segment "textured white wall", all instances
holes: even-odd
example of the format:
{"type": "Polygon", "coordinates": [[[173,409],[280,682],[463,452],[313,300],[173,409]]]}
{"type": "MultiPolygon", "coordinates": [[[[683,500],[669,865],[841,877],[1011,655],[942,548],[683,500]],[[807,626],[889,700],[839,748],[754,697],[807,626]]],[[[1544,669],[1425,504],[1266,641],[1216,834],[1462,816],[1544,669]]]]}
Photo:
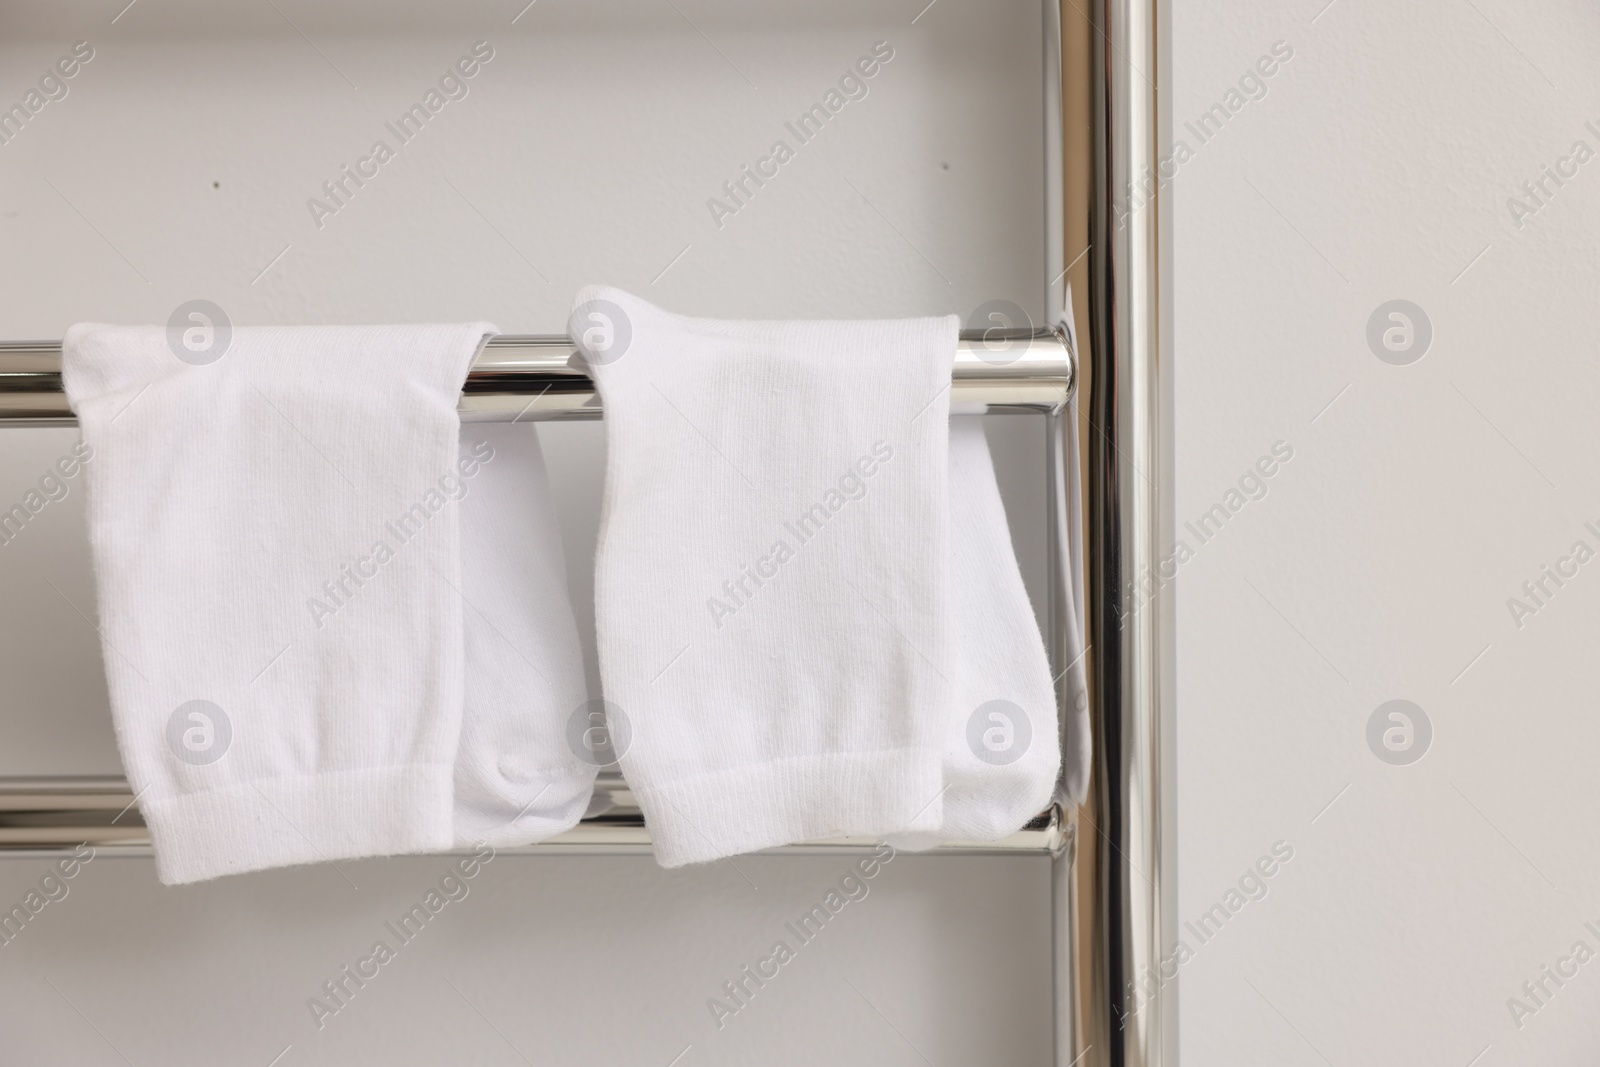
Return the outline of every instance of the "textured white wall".
{"type": "Polygon", "coordinates": [[[1593,1063],[1600,1046],[1600,963],[1588,962],[1535,1003],[1520,988],[1583,943],[1600,952],[1600,851],[1594,639],[1600,620],[1600,569],[1589,563],[1519,629],[1506,601],[1580,540],[1600,550],[1585,522],[1600,517],[1594,321],[1600,223],[1600,164],[1588,162],[1518,227],[1507,202],[1581,140],[1598,152],[1600,15],[1592,4],[1519,0],[1306,0],[1291,5],[1214,1],[1175,5],[1176,133],[1195,151],[1172,180],[1177,212],[1177,495],[1181,521],[1215,504],[1280,439],[1295,455],[1203,547],[1179,525],[1195,554],[1178,572],[1181,919],[1196,922],[1280,839],[1295,853],[1206,945],[1184,930],[1193,957],[1180,966],[1185,1065],[1476,1064],[1488,1067],[1593,1063]],[[1396,698],[1420,706],[1433,728],[1426,756],[1405,766],[1382,762],[1367,743],[1368,718],[1396,698]],[[1399,366],[1378,358],[1366,339],[1369,316],[1397,298],[1418,304],[1433,327],[1421,360],[1399,366]],[[1294,55],[1205,145],[1186,128],[1281,39],[1294,55]],[[1516,995],[1537,1011],[1514,1021],[1506,1000],[1516,995]]]}
{"type": "MultiPolygon", "coordinates": [[[[16,101],[74,41],[89,40],[96,55],[0,156],[0,338],[58,337],[75,320],[163,322],[176,305],[199,296],[222,304],[235,323],[413,321],[490,317],[506,332],[559,332],[578,286],[606,280],[688,313],[735,316],[873,316],[967,312],[994,298],[1038,311],[1042,285],[1039,18],[1034,0],[934,6],[836,2],[759,10],[705,0],[672,3],[258,4],[98,1],[7,5],[0,15],[0,102],[16,101]],[[746,209],[716,228],[704,203],[879,40],[891,42],[896,58],[746,209]],[[304,202],[481,38],[496,55],[453,102],[319,230],[304,202]]],[[[267,873],[178,890],[157,887],[149,861],[101,853],[0,957],[0,1063],[256,1063],[516,1063],[659,1064],[737,1064],[1048,1063],[1050,1035],[1047,866],[1041,858],[899,859],[750,1008],[716,1031],[703,1003],[847,870],[848,857],[770,856],[668,874],[647,858],[503,857],[321,1031],[304,1003],[445,872],[445,859],[422,857],[267,873]]],[[[117,773],[97,644],[79,484],[0,551],[0,774],[117,773]]],[[[575,601],[585,611],[602,458],[598,424],[541,427],[565,527],[575,601]]],[[[1015,418],[991,427],[1024,558],[1037,578],[1043,533],[1041,427],[1015,418]]],[[[0,502],[17,501],[75,440],[74,431],[9,431],[0,436],[0,502]]],[[[10,907],[49,870],[45,857],[0,858],[0,906],[10,907]]]]}

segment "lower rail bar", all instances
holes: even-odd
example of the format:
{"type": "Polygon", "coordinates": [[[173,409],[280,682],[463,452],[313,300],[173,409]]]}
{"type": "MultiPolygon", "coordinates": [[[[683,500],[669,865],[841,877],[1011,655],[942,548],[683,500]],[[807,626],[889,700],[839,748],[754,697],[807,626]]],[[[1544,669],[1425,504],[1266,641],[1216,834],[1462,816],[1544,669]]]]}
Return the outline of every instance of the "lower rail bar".
{"type": "MultiPolygon", "coordinates": [[[[151,840],[128,783],[120,777],[66,776],[51,778],[0,778],[0,856],[19,852],[69,849],[81,844],[148,849],[151,840]]],[[[651,841],[638,807],[625,781],[617,774],[602,774],[596,782],[596,796],[607,804],[570,831],[528,849],[544,853],[566,852],[637,853],[648,851],[651,841]]],[[[934,851],[949,853],[1049,853],[1061,849],[1065,825],[1060,809],[1052,806],[1010,837],[991,842],[954,842],[934,851]]],[[[771,851],[808,853],[876,847],[878,840],[846,839],[802,843],[771,851]]]]}

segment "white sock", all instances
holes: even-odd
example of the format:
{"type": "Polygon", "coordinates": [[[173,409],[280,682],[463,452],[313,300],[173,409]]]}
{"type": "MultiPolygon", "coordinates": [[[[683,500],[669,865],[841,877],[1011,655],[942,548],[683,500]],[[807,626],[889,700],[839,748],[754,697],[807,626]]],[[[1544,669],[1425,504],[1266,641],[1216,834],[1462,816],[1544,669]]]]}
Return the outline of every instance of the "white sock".
{"type": "Polygon", "coordinates": [[[533,843],[569,829],[585,814],[599,763],[571,732],[575,717],[581,718],[588,697],[584,666],[568,591],[563,550],[535,425],[470,423],[461,428],[461,456],[476,462],[477,472],[461,505],[462,585],[467,673],[462,726],[455,768],[455,837],[461,847],[482,841],[499,848],[533,843]]]}
{"type": "Polygon", "coordinates": [[[95,461],[87,466],[89,522],[112,712],[123,762],[154,841],[158,876],[169,884],[288,864],[452,847],[452,782],[464,687],[457,513],[450,499],[459,483],[457,395],[488,324],[379,327],[239,328],[218,358],[186,350],[162,328],[83,325],[68,330],[63,355],[65,386],[95,461]]]}
{"type": "Polygon", "coordinates": [[[950,452],[952,652],[954,692],[947,729],[944,769],[943,824],[935,834],[892,836],[896,848],[929,848],[949,840],[997,840],[1015,832],[1047,806],[1060,768],[1056,702],[1045,647],[1017,564],[981,418],[968,415],[951,418],[950,452]]]}
{"type": "Polygon", "coordinates": [[[948,701],[948,387],[957,338],[956,317],[878,322],[726,322],[673,316],[615,289],[587,288],[577,296],[570,330],[586,354],[606,407],[608,466],[596,570],[597,637],[605,696],[628,716],[632,735],[621,766],[646,816],[659,862],[670,867],[806,839],[939,830],[948,701]]]}

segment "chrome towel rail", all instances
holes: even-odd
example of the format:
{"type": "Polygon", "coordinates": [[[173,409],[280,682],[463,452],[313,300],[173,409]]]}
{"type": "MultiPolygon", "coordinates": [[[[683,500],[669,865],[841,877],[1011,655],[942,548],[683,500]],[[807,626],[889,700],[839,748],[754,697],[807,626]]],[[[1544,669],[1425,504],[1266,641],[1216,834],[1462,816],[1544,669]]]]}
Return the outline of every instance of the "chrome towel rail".
{"type": "MultiPolygon", "coordinates": [[[[1054,807],[1000,848],[1045,850],[1050,857],[1057,1067],[1168,1067],[1176,1061],[1176,985],[1161,980],[1143,995],[1139,988],[1160,966],[1176,937],[1172,593],[1159,588],[1149,602],[1135,601],[1134,584],[1153,572],[1171,538],[1170,190],[1161,147],[1170,143],[1170,0],[1042,0],[1044,216],[1043,291],[1046,329],[964,334],[952,374],[951,403],[969,411],[1042,413],[1047,415],[1050,587],[1047,615],[1052,666],[1063,678],[1080,661],[1064,621],[1076,607],[1070,561],[1085,559],[1087,707],[1092,723],[1088,796],[1078,806],[1054,807]],[[1055,324],[1075,321],[1080,333],[1071,337],[1055,324]],[[1081,502],[1083,541],[1075,540],[1081,502]]],[[[528,421],[598,418],[601,406],[566,337],[492,338],[470,372],[459,408],[465,421],[528,421]]],[[[49,843],[140,841],[145,836],[125,783],[118,779],[0,779],[0,847],[39,848],[49,843]]],[[[71,425],[74,420],[61,389],[59,343],[0,343],[0,426],[71,425]]],[[[614,807],[538,850],[643,848],[646,834],[622,782],[602,783],[614,807]]],[[[1083,693],[1058,682],[1062,723],[1073,722],[1083,693]]],[[[856,847],[850,842],[825,842],[798,849],[856,847]]]]}
{"type": "MultiPolygon", "coordinates": [[[[148,848],[151,840],[127,780],[113,776],[0,777],[0,852],[13,854],[19,850],[67,849],[80,845],[148,848]]],[[[649,852],[650,838],[641,813],[624,779],[613,771],[601,771],[595,785],[595,796],[604,802],[598,811],[569,831],[550,840],[518,850],[543,854],[572,851],[607,854],[649,852]]],[[[952,843],[936,851],[964,853],[1050,853],[1061,848],[1066,827],[1060,808],[1052,806],[1016,833],[998,841],[952,843]]],[[[802,843],[774,851],[812,852],[874,845],[875,841],[840,840],[802,843]]]]}
{"type": "MultiPolygon", "coordinates": [[[[500,335],[490,339],[468,375],[459,409],[465,421],[544,421],[600,417],[601,406],[593,383],[573,358],[575,350],[568,337],[500,335]]],[[[1055,412],[1067,402],[1072,387],[1074,366],[1070,339],[1060,330],[995,329],[963,332],[953,367],[950,403],[967,407],[981,404],[986,411],[1055,412]]],[[[62,388],[60,343],[53,341],[0,343],[0,425],[23,426],[69,425],[75,421],[62,388]]]]}

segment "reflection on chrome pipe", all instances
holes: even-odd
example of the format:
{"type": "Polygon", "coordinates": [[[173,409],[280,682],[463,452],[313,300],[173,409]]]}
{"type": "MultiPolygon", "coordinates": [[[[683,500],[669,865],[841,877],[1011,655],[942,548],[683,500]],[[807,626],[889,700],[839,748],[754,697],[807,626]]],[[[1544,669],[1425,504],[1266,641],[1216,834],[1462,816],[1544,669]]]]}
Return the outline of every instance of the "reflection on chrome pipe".
{"type": "Polygon", "coordinates": [[[1162,542],[1163,486],[1167,472],[1161,324],[1161,224],[1168,206],[1159,196],[1131,211],[1130,191],[1154,172],[1160,128],[1157,84],[1164,85],[1166,0],[1095,0],[1093,105],[1095,157],[1090,238],[1090,319],[1086,342],[1088,491],[1089,633],[1096,745],[1093,794],[1080,817],[1083,850],[1096,852],[1090,893],[1095,944],[1083,948],[1095,987],[1084,991],[1083,1004],[1100,1033],[1086,1036],[1104,1043],[1084,1062],[1122,1067],[1170,1067],[1176,1060],[1176,987],[1145,979],[1159,973],[1158,959],[1173,937],[1176,904],[1172,840],[1171,751],[1170,708],[1163,698],[1171,596],[1163,591],[1139,604],[1132,593],[1134,583],[1151,574],[1162,542]]]}
{"type": "MultiPolygon", "coordinates": [[[[127,854],[127,848],[149,848],[149,834],[126,779],[107,776],[63,776],[55,777],[0,777],[0,857],[14,857],[20,851],[41,852],[71,849],[80,844],[117,849],[117,854],[127,854]]],[[[516,850],[539,853],[636,854],[649,851],[650,837],[632,792],[619,774],[605,770],[597,777],[590,813],[578,825],[550,840],[516,850]]],[[[1011,836],[997,841],[951,842],[931,851],[948,854],[1054,854],[1062,848],[1062,811],[1053,805],[1011,836]]],[[[847,839],[798,843],[771,851],[799,853],[863,850],[877,847],[877,840],[847,839]]]]}
{"type": "MultiPolygon", "coordinates": [[[[1066,850],[1056,862],[1052,888],[1056,930],[1058,1067],[1171,1067],[1176,1061],[1176,1003],[1173,984],[1147,983],[1174,931],[1175,891],[1172,828],[1170,700],[1170,597],[1163,591],[1139,606],[1128,593],[1135,581],[1150,572],[1161,546],[1168,465],[1164,366],[1161,355],[1163,200],[1159,195],[1130,212],[1130,189],[1154,171],[1163,101],[1155,88],[1164,83],[1166,0],[1095,0],[1080,4],[1046,0],[1045,33],[1060,27],[1060,86],[1047,84],[1047,95],[1059,92],[1058,127],[1046,133],[1067,143],[1059,173],[1045,167],[1062,188],[1051,192],[1045,216],[1060,202],[1065,242],[1047,244],[1049,280],[1084,256],[1073,285],[1080,377],[1075,405],[1083,421],[1087,634],[1093,746],[1089,796],[1067,819],[1066,850]]],[[[1047,46],[1046,81],[1053,75],[1047,46]]]]}
{"type": "MultiPolygon", "coordinates": [[[[459,410],[464,421],[547,421],[601,417],[600,402],[591,380],[573,360],[574,350],[567,336],[500,336],[491,338],[469,372],[459,410]]],[[[953,366],[951,401],[976,412],[978,404],[993,413],[1057,411],[1067,401],[1073,382],[1073,359],[1070,340],[1056,330],[991,329],[986,331],[963,331],[953,366]]],[[[75,421],[62,390],[60,343],[48,342],[0,342],[0,426],[70,425],[75,421]]]]}

